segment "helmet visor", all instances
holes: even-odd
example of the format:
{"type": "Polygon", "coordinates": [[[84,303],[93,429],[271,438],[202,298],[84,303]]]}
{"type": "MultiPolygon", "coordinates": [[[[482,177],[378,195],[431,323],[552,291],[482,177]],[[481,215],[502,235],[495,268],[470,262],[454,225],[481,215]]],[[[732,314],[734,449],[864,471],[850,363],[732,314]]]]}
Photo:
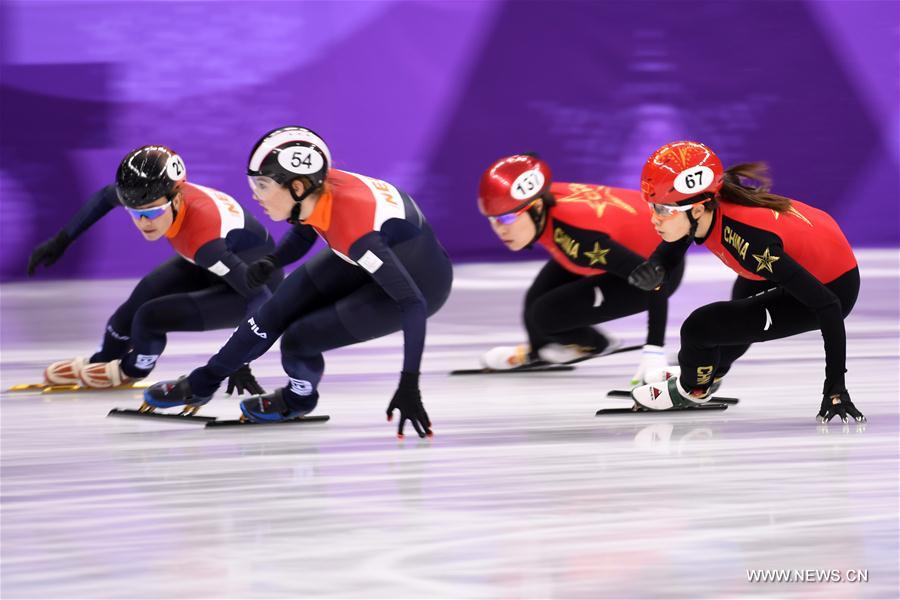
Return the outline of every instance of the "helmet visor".
{"type": "Polygon", "coordinates": [[[672,217],[679,213],[685,213],[690,211],[694,206],[704,204],[710,201],[711,197],[697,202],[683,205],[659,204],[647,202],[654,214],[664,219],[672,217]]]}
{"type": "Polygon", "coordinates": [[[248,176],[248,183],[255,197],[260,200],[265,200],[278,190],[283,189],[281,185],[271,178],[266,176],[248,176]]]}
{"type": "Polygon", "coordinates": [[[489,216],[488,218],[490,222],[502,225],[510,225],[516,221],[520,216],[531,208],[537,203],[538,199],[536,199],[516,211],[494,216],[489,216]]]}

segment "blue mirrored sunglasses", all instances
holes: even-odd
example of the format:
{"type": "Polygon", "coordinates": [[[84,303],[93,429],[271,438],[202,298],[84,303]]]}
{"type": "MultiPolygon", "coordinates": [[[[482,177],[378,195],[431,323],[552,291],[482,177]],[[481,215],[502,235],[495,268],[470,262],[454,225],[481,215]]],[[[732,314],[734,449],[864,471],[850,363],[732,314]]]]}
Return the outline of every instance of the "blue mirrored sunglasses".
{"type": "Polygon", "coordinates": [[[134,220],[140,220],[143,216],[150,220],[160,217],[169,207],[172,203],[172,199],[160,206],[145,209],[125,208],[134,220]]]}

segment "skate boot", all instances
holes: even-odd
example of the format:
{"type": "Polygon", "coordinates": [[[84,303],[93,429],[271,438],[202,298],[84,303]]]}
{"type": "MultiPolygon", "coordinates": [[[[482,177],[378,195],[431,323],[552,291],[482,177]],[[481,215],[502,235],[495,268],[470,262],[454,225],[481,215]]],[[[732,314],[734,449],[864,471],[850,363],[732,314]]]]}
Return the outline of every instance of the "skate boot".
{"type": "Polygon", "coordinates": [[[482,355],[481,360],[483,367],[495,370],[508,370],[524,366],[534,361],[530,357],[530,347],[525,344],[514,346],[503,346],[493,348],[482,355]]]}
{"type": "Polygon", "coordinates": [[[180,414],[184,416],[190,416],[196,413],[200,408],[211,400],[212,396],[197,396],[192,393],[188,379],[183,376],[176,380],[162,381],[154,384],[144,391],[144,401],[139,410],[143,412],[153,412],[159,408],[171,408],[179,406],[184,406],[180,414]]]}
{"type": "Polygon", "coordinates": [[[44,372],[44,379],[46,383],[54,385],[79,385],[83,382],[80,377],[80,373],[86,363],[85,357],[77,357],[72,359],[59,361],[53,363],[46,368],[44,372]]]}
{"type": "Polygon", "coordinates": [[[664,365],[657,368],[647,370],[644,374],[644,380],[642,385],[658,383],[664,382],[673,377],[678,378],[681,372],[680,366],[676,365],[664,365]]]}
{"type": "Polygon", "coordinates": [[[124,374],[121,369],[121,360],[117,359],[109,362],[90,363],[83,366],[80,372],[80,376],[81,380],[86,387],[101,389],[124,386],[139,380],[139,378],[132,378],[124,374]]]}
{"type": "Polygon", "coordinates": [[[591,358],[604,356],[612,353],[622,345],[621,340],[604,332],[597,332],[606,339],[606,345],[599,351],[592,347],[581,346],[576,344],[571,344],[565,345],[557,343],[550,343],[545,345],[538,350],[538,354],[541,359],[547,362],[557,364],[570,364],[580,362],[591,358]]]}
{"type": "Polygon", "coordinates": [[[242,413],[240,420],[245,422],[249,421],[258,423],[277,422],[294,419],[305,415],[313,410],[317,404],[318,398],[318,393],[314,391],[311,395],[302,397],[298,400],[286,398],[284,388],[280,388],[271,393],[252,397],[241,402],[240,406],[242,413]]]}
{"type": "Polygon", "coordinates": [[[650,410],[667,410],[675,408],[687,408],[705,403],[710,397],[710,390],[696,390],[689,392],[683,389],[676,375],[660,383],[654,383],[636,387],[631,392],[632,399],[640,406],[650,410]]]}
{"type": "Polygon", "coordinates": [[[669,377],[660,375],[670,369],[663,347],[652,345],[644,345],[642,351],[641,360],[638,370],[631,379],[630,384],[634,386],[663,381],[669,377]],[[648,374],[653,375],[653,379],[648,378],[648,374]]]}

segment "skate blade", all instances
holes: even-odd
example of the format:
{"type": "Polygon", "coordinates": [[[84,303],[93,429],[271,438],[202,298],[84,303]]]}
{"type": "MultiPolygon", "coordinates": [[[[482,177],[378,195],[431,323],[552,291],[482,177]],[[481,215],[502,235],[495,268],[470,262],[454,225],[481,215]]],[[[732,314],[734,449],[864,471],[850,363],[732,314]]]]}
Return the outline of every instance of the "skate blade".
{"type": "Polygon", "coordinates": [[[53,384],[43,383],[33,383],[29,384],[17,384],[7,388],[7,392],[34,391],[40,391],[53,384]]]}
{"type": "Polygon", "coordinates": [[[178,413],[166,413],[129,409],[122,409],[114,408],[107,413],[107,417],[122,417],[129,418],[150,419],[173,420],[185,422],[198,422],[207,423],[216,420],[216,417],[195,415],[185,415],[178,413]]]}
{"type": "Polygon", "coordinates": [[[576,367],[569,365],[552,365],[548,363],[533,364],[535,365],[517,367],[512,369],[501,370],[497,370],[485,367],[480,369],[464,369],[451,371],[449,375],[481,375],[490,374],[494,375],[505,374],[540,373],[573,371],[576,367]]]}
{"type": "Polygon", "coordinates": [[[601,416],[623,414],[628,414],[632,415],[641,414],[656,414],[661,415],[679,412],[716,411],[723,411],[727,409],[729,405],[722,403],[710,402],[684,408],[674,408],[666,410],[651,410],[636,405],[630,408],[621,408],[601,409],[595,412],[595,416],[601,416]]]}
{"type": "Polygon", "coordinates": [[[79,384],[58,384],[42,383],[20,384],[14,385],[6,390],[12,392],[31,391],[39,391],[44,394],[83,392],[98,392],[145,389],[151,386],[153,382],[143,381],[128,383],[117,386],[105,388],[95,388],[89,387],[79,384]]]}
{"type": "Polygon", "coordinates": [[[323,415],[305,416],[283,421],[258,423],[248,420],[243,414],[240,419],[226,420],[214,420],[210,421],[205,424],[205,428],[218,427],[225,427],[259,425],[265,426],[314,423],[319,423],[326,422],[330,419],[330,415],[323,415]]]}
{"type": "MultiPolygon", "coordinates": [[[[711,402],[730,405],[735,405],[740,402],[739,398],[731,397],[725,397],[713,396],[708,399],[711,402]]],[[[614,397],[631,398],[631,390],[611,390],[605,394],[609,397],[614,397]]]]}

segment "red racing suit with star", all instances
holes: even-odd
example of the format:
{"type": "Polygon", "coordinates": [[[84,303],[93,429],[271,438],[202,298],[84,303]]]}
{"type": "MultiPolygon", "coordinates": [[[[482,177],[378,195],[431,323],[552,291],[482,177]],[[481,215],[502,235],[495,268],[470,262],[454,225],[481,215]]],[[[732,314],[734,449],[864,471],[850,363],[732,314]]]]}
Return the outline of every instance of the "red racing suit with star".
{"type": "Polygon", "coordinates": [[[650,221],[650,210],[638,191],[586,184],[554,182],[550,189],[556,203],[548,209],[547,223],[537,242],[546,249],[557,263],[572,273],[587,276],[610,272],[624,279],[653,252],[659,243],[659,239],[650,221]]]}
{"type": "MultiPolygon", "coordinates": [[[[707,247],[727,266],[744,279],[772,282],[814,312],[823,337],[826,355],[826,387],[843,389],[846,357],[846,337],[841,302],[827,285],[858,267],[851,247],[837,223],[825,212],[798,201],[792,201],[790,210],[782,212],[763,207],[753,207],[718,201],[710,228],[705,238],[695,240],[707,247]]],[[[686,237],[673,243],[662,242],[650,260],[667,267],[675,257],[682,256],[690,245],[690,239],[686,237]]]]}

